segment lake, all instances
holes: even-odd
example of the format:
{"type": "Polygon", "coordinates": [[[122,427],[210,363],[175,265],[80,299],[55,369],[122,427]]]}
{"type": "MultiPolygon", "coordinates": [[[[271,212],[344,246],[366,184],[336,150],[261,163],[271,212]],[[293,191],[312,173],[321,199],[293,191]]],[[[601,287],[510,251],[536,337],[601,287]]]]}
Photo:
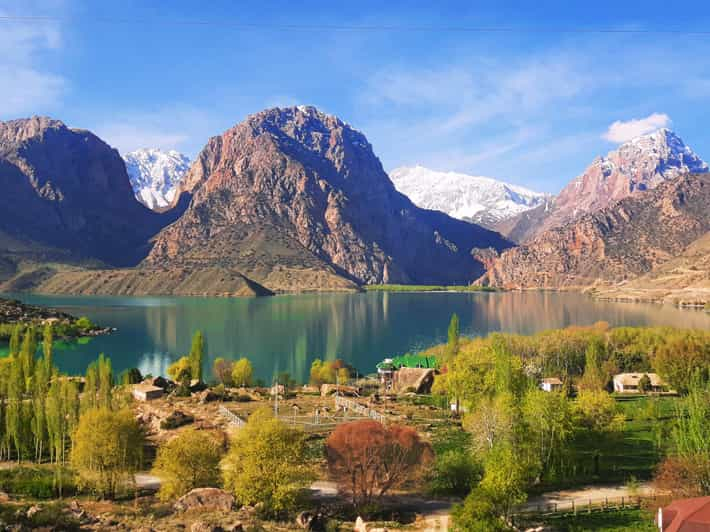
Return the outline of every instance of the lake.
{"type": "Polygon", "coordinates": [[[215,357],[233,358],[245,355],[253,362],[256,376],[268,381],[278,372],[286,371],[299,380],[307,379],[312,360],[342,358],[363,373],[373,372],[377,363],[385,357],[422,349],[445,341],[451,313],[459,314],[462,335],[483,335],[495,331],[529,334],[537,331],[574,325],[589,325],[602,320],[614,325],[662,325],[710,329],[710,313],[650,304],[598,302],[578,293],[530,292],[480,293],[403,293],[369,292],[365,293],[289,295],[259,298],[44,296],[22,294],[13,296],[27,303],[51,306],[79,316],[85,315],[98,324],[118,328],[113,334],[57,346],[54,360],[63,372],[80,373],[101,352],[111,357],[116,372],[137,366],[143,373],[164,374],[168,365],[189,350],[193,331],[201,329],[207,338],[209,369],[215,357]]]}

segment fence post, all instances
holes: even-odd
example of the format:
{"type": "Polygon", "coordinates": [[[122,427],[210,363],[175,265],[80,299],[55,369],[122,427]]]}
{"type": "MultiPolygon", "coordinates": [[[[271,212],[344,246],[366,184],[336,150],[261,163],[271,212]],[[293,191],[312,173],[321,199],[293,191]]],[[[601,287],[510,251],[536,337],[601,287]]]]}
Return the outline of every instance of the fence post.
{"type": "Polygon", "coordinates": [[[621,499],[621,508],[624,509],[624,496],[622,496],[621,499]]]}
{"type": "Polygon", "coordinates": [[[588,514],[591,514],[591,499],[589,499],[588,502],[588,514]]]}
{"type": "Polygon", "coordinates": [[[577,513],[574,498],[572,501],[572,511],[575,516],[577,515],[577,513]]]}
{"type": "Polygon", "coordinates": [[[603,509],[608,510],[609,506],[608,499],[608,497],[605,497],[605,508],[603,509]]]}

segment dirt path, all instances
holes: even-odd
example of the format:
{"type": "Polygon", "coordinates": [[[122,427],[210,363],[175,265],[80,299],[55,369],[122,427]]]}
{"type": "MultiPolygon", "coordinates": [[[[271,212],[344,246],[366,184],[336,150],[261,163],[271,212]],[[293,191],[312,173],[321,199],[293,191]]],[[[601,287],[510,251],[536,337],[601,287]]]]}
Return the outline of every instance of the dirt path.
{"type": "Polygon", "coordinates": [[[573,501],[581,506],[588,503],[589,501],[596,502],[608,499],[616,501],[622,497],[628,498],[634,496],[642,496],[652,494],[652,488],[649,484],[645,483],[640,485],[633,493],[624,485],[611,485],[607,486],[591,485],[573,489],[549,492],[536,496],[530,498],[522,507],[523,510],[534,510],[539,506],[546,506],[557,504],[571,504],[573,501]]]}

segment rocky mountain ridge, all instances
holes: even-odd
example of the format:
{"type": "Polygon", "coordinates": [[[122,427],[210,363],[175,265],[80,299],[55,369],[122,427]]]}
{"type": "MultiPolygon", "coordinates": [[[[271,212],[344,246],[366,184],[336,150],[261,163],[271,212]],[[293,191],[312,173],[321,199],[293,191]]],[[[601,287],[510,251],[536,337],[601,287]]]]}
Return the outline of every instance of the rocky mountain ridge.
{"type": "Polygon", "coordinates": [[[601,210],[626,197],[642,194],[665,182],[687,173],[708,173],[708,165],[674,133],[667,129],[661,129],[650,134],[633,139],[623,144],[603,157],[596,158],[586,170],[569,183],[549,205],[543,205],[497,224],[494,228],[516,242],[527,242],[549,229],[562,226],[587,214],[601,210]]]}
{"type": "Polygon", "coordinates": [[[310,107],[273,108],[250,116],[244,121],[209,142],[183,180],[179,196],[191,198],[185,214],[155,238],[155,244],[143,265],[189,265],[196,268],[211,264],[234,268],[268,288],[279,290],[290,284],[299,289],[313,289],[313,275],[323,284],[344,283],[428,282],[449,284],[470,282],[483,268],[470,254],[474,247],[506,248],[510,244],[495,233],[469,223],[455,220],[441,213],[420,209],[395,189],[364,135],[339,119],[310,107]]]}
{"type": "Polygon", "coordinates": [[[488,227],[492,227],[501,222],[528,210],[544,204],[552,199],[551,195],[532,191],[523,187],[507,183],[488,177],[476,176],[455,172],[436,171],[419,165],[411,167],[400,167],[388,172],[397,190],[409,197],[418,207],[441,211],[455,218],[472,222],[488,227]]]}
{"type": "Polygon", "coordinates": [[[528,243],[504,252],[498,257],[488,257],[486,274],[477,283],[515,289],[536,288],[577,288],[625,282],[651,271],[680,254],[692,243],[710,230],[710,219],[707,208],[710,203],[710,173],[684,175],[664,182],[643,194],[631,195],[601,210],[584,216],[563,226],[547,230],[528,243]]]}

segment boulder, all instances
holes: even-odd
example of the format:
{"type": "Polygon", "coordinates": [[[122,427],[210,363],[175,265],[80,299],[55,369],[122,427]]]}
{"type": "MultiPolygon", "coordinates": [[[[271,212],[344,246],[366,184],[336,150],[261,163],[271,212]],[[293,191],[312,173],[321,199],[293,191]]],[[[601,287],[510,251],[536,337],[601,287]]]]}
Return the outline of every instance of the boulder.
{"type": "Polygon", "coordinates": [[[200,392],[195,395],[201,405],[202,404],[219,400],[220,398],[216,393],[208,389],[200,392]]]}
{"type": "Polygon", "coordinates": [[[32,517],[41,511],[41,507],[36,505],[32,505],[28,510],[27,509],[26,516],[28,519],[32,519],[32,517]]]}
{"type": "Polygon", "coordinates": [[[352,397],[359,397],[359,388],[353,386],[330,384],[323,384],[321,387],[321,396],[324,397],[334,394],[337,391],[340,395],[352,397]]]}
{"type": "Polygon", "coordinates": [[[296,518],[296,524],[305,530],[315,532],[320,532],[325,530],[325,520],[322,514],[306,511],[302,511],[296,518]]]}
{"type": "Polygon", "coordinates": [[[177,428],[184,425],[194,422],[194,417],[191,415],[183,413],[182,411],[176,410],[160,422],[160,428],[164,430],[168,430],[177,428]]]}
{"type": "Polygon", "coordinates": [[[232,511],[235,504],[235,500],[232,494],[217,488],[197,488],[192,490],[177,500],[174,505],[175,510],[180,511],[213,509],[228,512],[232,511]]]}

